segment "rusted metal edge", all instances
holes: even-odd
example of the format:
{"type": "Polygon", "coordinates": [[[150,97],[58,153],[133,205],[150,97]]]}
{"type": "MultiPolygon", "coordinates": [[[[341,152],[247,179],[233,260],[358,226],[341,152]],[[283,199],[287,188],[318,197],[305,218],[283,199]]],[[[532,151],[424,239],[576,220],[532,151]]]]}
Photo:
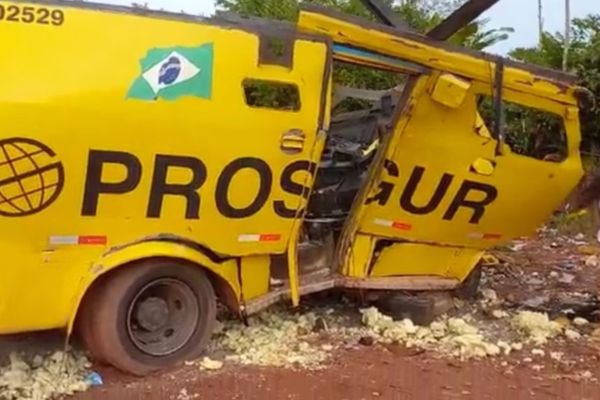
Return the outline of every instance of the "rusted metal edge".
{"type": "MultiPolygon", "coordinates": [[[[247,315],[250,315],[258,312],[274,304],[291,298],[290,294],[291,292],[288,286],[283,288],[279,289],[253,300],[248,301],[245,306],[245,311],[247,315]]],[[[299,289],[300,296],[304,296],[310,294],[332,289],[336,287],[339,279],[330,276],[320,281],[310,283],[305,285],[301,285],[299,289]]]]}
{"type": "MultiPolygon", "coordinates": [[[[411,276],[389,277],[365,278],[361,279],[337,276],[329,276],[319,281],[308,283],[300,287],[300,295],[302,296],[336,288],[383,290],[401,290],[414,291],[453,290],[460,286],[460,280],[454,279],[431,276],[411,276]]],[[[244,308],[244,312],[248,315],[254,314],[272,305],[290,298],[290,290],[287,286],[253,300],[247,302],[244,308]]]]}
{"type": "Polygon", "coordinates": [[[460,285],[460,281],[455,279],[431,276],[398,276],[394,277],[384,277],[357,279],[345,277],[340,279],[338,286],[346,288],[368,289],[377,290],[407,290],[411,291],[430,290],[451,290],[456,288],[460,285]]]}
{"type": "Polygon", "coordinates": [[[461,29],[478,18],[482,14],[499,1],[500,0],[469,0],[430,31],[427,35],[431,39],[443,41],[447,40],[461,29]]]}
{"type": "Polygon", "coordinates": [[[446,42],[442,42],[429,38],[422,34],[402,30],[369,21],[362,18],[342,13],[338,11],[322,6],[314,4],[302,4],[300,9],[304,12],[319,14],[344,22],[356,25],[366,29],[401,37],[424,45],[436,47],[448,51],[478,58],[490,62],[497,62],[499,58],[503,58],[506,67],[512,67],[524,70],[544,79],[551,81],[559,85],[564,84],[571,86],[575,85],[578,79],[575,75],[543,67],[517,61],[497,55],[458,46],[446,42]]]}

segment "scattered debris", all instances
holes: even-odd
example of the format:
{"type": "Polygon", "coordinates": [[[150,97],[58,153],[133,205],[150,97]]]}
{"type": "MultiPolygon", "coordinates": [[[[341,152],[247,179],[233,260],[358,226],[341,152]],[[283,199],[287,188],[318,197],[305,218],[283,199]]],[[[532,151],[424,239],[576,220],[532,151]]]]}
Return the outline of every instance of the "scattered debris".
{"type": "Polygon", "coordinates": [[[191,400],[195,399],[199,397],[199,394],[197,393],[193,395],[188,394],[188,393],[187,389],[183,388],[184,389],[181,389],[177,397],[177,400],[191,400]]]}
{"type": "Polygon", "coordinates": [[[509,315],[507,312],[502,310],[497,309],[492,311],[492,316],[497,319],[500,319],[508,317],[509,315]]]}
{"type": "Polygon", "coordinates": [[[313,332],[317,333],[320,332],[327,332],[329,329],[327,324],[324,318],[318,317],[315,322],[314,326],[313,327],[313,332]]]}
{"type": "Polygon", "coordinates": [[[582,245],[577,248],[577,250],[580,254],[589,255],[596,255],[598,252],[598,247],[594,246],[586,245],[582,245]]]}
{"type": "Polygon", "coordinates": [[[442,319],[434,322],[428,327],[417,327],[409,320],[394,321],[389,317],[380,313],[377,309],[372,307],[361,311],[365,325],[373,331],[378,341],[387,342],[396,342],[404,344],[409,347],[433,348],[444,353],[464,359],[498,355],[502,350],[497,344],[486,340],[478,328],[470,324],[462,318],[456,318],[442,319]]]}
{"type": "Polygon", "coordinates": [[[578,332],[574,330],[568,329],[565,330],[565,335],[568,339],[572,340],[576,340],[580,338],[581,336],[582,335],[578,332]]]}
{"type": "Polygon", "coordinates": [[[583,326],[589,324],[589,321],[586,319],[581,317],[577,317],[573,319],[573,324],[576,326],[583,326]]]}
{"type": "Polygon", "coordinates": [[[87,376],[86,381],[90,386],[99,386],[103,385],[103,380],[100,374],[96,372],[92,372],[87,376]]]}
{"type": "Polygon", "coordinates": [[[310,343],[315,336],[313,332],[317,318],[314,312],[300,315],[291,315],[274,311],[266,311],[250,318],[250,326],[246,327],[234,321],[230,321],[228,326],[216,341],[216,345],[234,353],[226,357],[226,360],[243,364],[247,364],[293,368],[298,367],[310,369],[319,369],[329,354],[319,346],[310,343]]]}
{"type": "Polygon", "coordinates": [[[550,321],[547,314],[529,311],[522,311],[513,317],[512,322],[513,327],[514,327],[523,334],[531,341],[538,345],[546,343],[550,339],[560,334],[563,328],[557,323],[553,321],[550,321]]]}
{"type": "Polygon", "coordinates": [[[545,351],[541,349],[537,349],[537,348],[531,351],[532,354],[537,356],[541,356],[541,357],[545,356],[545,351]]]}
{"type": "Polygon", "coordinates": [[[484,266],[495,266],[500,264],[500,260],[495,256],[491,254],[484,254],[481,260],[481,264],[484,266]]]}
{"type": "Polygon", "coordinates": [[[219,370],[223,367],[224,363],[222,361],[214,360],[208,357],[204,357],[200,363],[200,368],[203,370],[207,370],[212,371],[219,370]]]}
{"type": "Polygon", "coordinates": [[[0,399],[7,400],[45,400],[54,398],[58,396],[71,395],[76,392],[88,390],[90,384],[86,378],[90,364],[86,358],[80,355],[58,351],[44,357],[37,355],[29,364],[21,355],[14,353],[10,354],[10,364],[0,369],[0,399]]]}
{"type": "Polygon", "coordinates": [[[482,289],[481,291],[484,301],[492,304],[496,304],[498,301],[498,297],[496,292],[492,289],[482,289]]]}
{"type": "Polygon", "coordinates": [[[526,243],[524,242],[514,242],[512,246],[510,246],[510,248],[513,252],[517,252],[522,250],[526,247],[526,243]]]}
{"type": "Polygon", "coordinates": [[[565,284],[570,284],[574,281],[575,277],[575,275],[563,272],[559,278],[558,277],[558,282],[565,284]]]}
{"type": "Polygon", "coordinates": [[[588,267],[597,267],[599,264],[598,256],[596,255],[591,255],[585,259],[585,265],[588,267]]]}
{"type": "Polygon", "coordinates": [[[543,305],[549,302],[550,300],[549,296],[547,295],[542,295],[530,298],[529,298],[522,302],[522,305],[528,308],[534,309],[538,309],[543,305]]]}
{"type": "Polygon", "coordinates": [[[593,376],[592,372],[588,370],[587,370],[582,373],[581,372],[581,377],[585,379],[591,379],[593,376]]]}

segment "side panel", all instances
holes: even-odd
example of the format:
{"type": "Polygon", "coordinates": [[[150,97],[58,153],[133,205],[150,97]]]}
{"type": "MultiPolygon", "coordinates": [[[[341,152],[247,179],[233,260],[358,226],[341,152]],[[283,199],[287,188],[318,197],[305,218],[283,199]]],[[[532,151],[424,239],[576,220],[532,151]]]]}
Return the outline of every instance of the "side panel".
{"type": "Polygon", "coordinates": [[[370,276],[381,277],[399,275],[399,270],[403,276],[439,276],[458,279],[462,281],[468,274],[472,268],[479,260],[483,253],[481,250],[452,247],[443,247],[432,245],[409,243],[399,243],[383,249],[372,268],[370,276]]]}
{"type": "MultiPolygon", "coordinates": [[[[306,36],[288,42],[289,63],[263,63],[261,39],[255,32],[205,23],[145,17],[124,13],[37,3],[0,1],[5,10],[17,10],[18,19],[0,21],[0,158],[0,252],[4,255],[0,272],[0,332],[16,328],[4,316],[7,308],[28,316],[27,328],[33,328],[38,320],[44,328],[63,325],[69,316],[39,317],[46,310],[67,309],[83,271],[109,248],[166,232],[198,243],[218,254],[236,256],[284,252],[296,229],[296,219],[305,202],[302,193],[310,187],[318,132],[323,118],[324,83],[328,80],[328,43],[306,36]],[[274,82],[297,88],[299,108],[257,107],[254,97],[260,89],[248,87],[249,80],[274,82]],[[25,7],[33,9],[36,20],[30,23],[25,7]],[[48,21],[36,17],[50,13],[48,21]]],[[[278,97],[271,104],[282,105],[278,97]]]]}
{"type": "MultiPolygon", "coordinates": [[[[488,85],[460,80],[463,93],[458,89],[441,93],[437,85],[440,74],[419,79],[398,121],[380,174],[373,182],[372,190],[366,195],[356,213],[357,233],[378,238],[412,242],[412,247],[406,248],[401,244],[384,251],[372,270],[372,274],[380,276],[424,274],[463,279],[478,260],[479,251],[504,242],[513,238],[532,234],[562,202],[578,181],[582,173],[578,151],[579,141],[579,126],[576,118],[566,118],[565,123],[569,141],[568,159],[561,163],[547,162],[512,153],[508,146],[504,146],[502,155],[496,155],[497,142],[481,123],[476,104],[478,96],[491,93],[488,85]],[[452,247],[473,249],[457,256],[452,254],[452,247]],[[436,252],[433,246],[450,246],[448,255],[442,248],[436,252]]],[[[506,100],[564,116],[573,115],[571,106],[507,90],[504,95],[506,100]]],[[[449,82],[445,75],[443,83],[449,82]]]]}
{"type": "MultiPolygon", "coordinates": [[[[569,157],[562,163],[547,162],[516,154],[505,145],[502,155],[496,155],[497,143],[481,125],[476,105],[477,95],[490,93],[490,88],[478,83],[470,85],[462,101],[454,108],[432,99],[437,76],[421,79],[397,125],[393,142],[388,150],[386,164],[391,167],[382,171],[361,212],[359,231],[383,237],[456,246],[487,248],[513,238],[532,234],[564,200],[576,184],[582,173],[578,150],[579,131],[576,119],[565,120],[569,138],[569,157]],[[492,167],[487,172],[476,165],[486,159],[492,167]]],[[[523,104],[563,116],[568,114],[570,107],[553,101],[540,99],[506,90],[505,100],[523,104]]]]}

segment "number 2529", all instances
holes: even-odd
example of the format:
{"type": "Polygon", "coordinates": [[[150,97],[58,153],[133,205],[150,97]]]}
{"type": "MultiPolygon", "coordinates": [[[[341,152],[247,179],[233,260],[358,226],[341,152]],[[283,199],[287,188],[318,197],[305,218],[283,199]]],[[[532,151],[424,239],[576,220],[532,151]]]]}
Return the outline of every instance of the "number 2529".
{"type": "Polygon", "coordinates": [[[56,9],[52,10],[47,8],[39,8],[27,6],[22,7],[13,5],[7,6],[0,5],[0,23],[5,21],[9,22],[26,23],[28,24],[33,23],[43,25],[50,25],[59,26],[64,23],[64,14],[62,10],[56,9]]]}

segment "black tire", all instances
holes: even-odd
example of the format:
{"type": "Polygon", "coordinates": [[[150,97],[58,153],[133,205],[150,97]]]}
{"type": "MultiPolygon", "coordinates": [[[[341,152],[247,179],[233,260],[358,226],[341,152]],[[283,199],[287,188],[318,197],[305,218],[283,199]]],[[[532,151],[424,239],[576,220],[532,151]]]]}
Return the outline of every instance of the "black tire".
{"type": "Polygon", "coordinates": [[[482,274],[482,268],[479,263],[470,273],[467,277],[455,291],[455,296],[460,299],[467,300],[471,300],[477,295],[479,288],[481,280],[482,274]]]}
{"type": "MultiPolygon", "coordinates": [[[[199,267],[168,259],[152,259],[124,267],[108,276],[95,290],[89,303],[90,307],[85,308],[81,320],[88,326],[79,331],[85,336],[84,342],[94,357],[130,374],[143,376],[185,360],[198,358],[210,340],[216,318],[216,298],[214,290],[205,272],[199,267]],[[133,315],[141,313],[139,304],[156,299],[160,299],[160,295],[151,296],[147,291],[172,292],[169,286],[189,295],[184,301],[174,300],[179,308],[167,311],[167,322],[162,326],[173,324],[174,328],[165,329],[172,333],[168,336],[149,330],[138,334],[136,330],[145,331],[133,315]],[[161,339],[146,344],[138,339],[143,334],[158,335],[161,339]],[[159,354],[147,351],[163,339],[166,344],[161,345],[165,350],[159,354]],[[177,332],[177,323],[172,321],[174,315],[188,320],[182,325],[181,332],[177,332]],[[169,349],[169,342],[177,339],[178,345],[169,349]]],[[[153,322],[158,312],[147,314],[153,322]]],[[[164,306],[169,308],[167,299],[164,306]]]]}
{"type": "Polygon", "coordinates": [[[95,348],[100,341],[96,338],[96,331],[93,323],[94,311],[96,308],[95,302],[99,288],[103,283],[101,280],[94,289],[87,293],[81,305],[81,309],[76,321],[76,331],[81,342],[91,356],[93,361],[104,364],[106,363],[99,351],[95,348]]]}

